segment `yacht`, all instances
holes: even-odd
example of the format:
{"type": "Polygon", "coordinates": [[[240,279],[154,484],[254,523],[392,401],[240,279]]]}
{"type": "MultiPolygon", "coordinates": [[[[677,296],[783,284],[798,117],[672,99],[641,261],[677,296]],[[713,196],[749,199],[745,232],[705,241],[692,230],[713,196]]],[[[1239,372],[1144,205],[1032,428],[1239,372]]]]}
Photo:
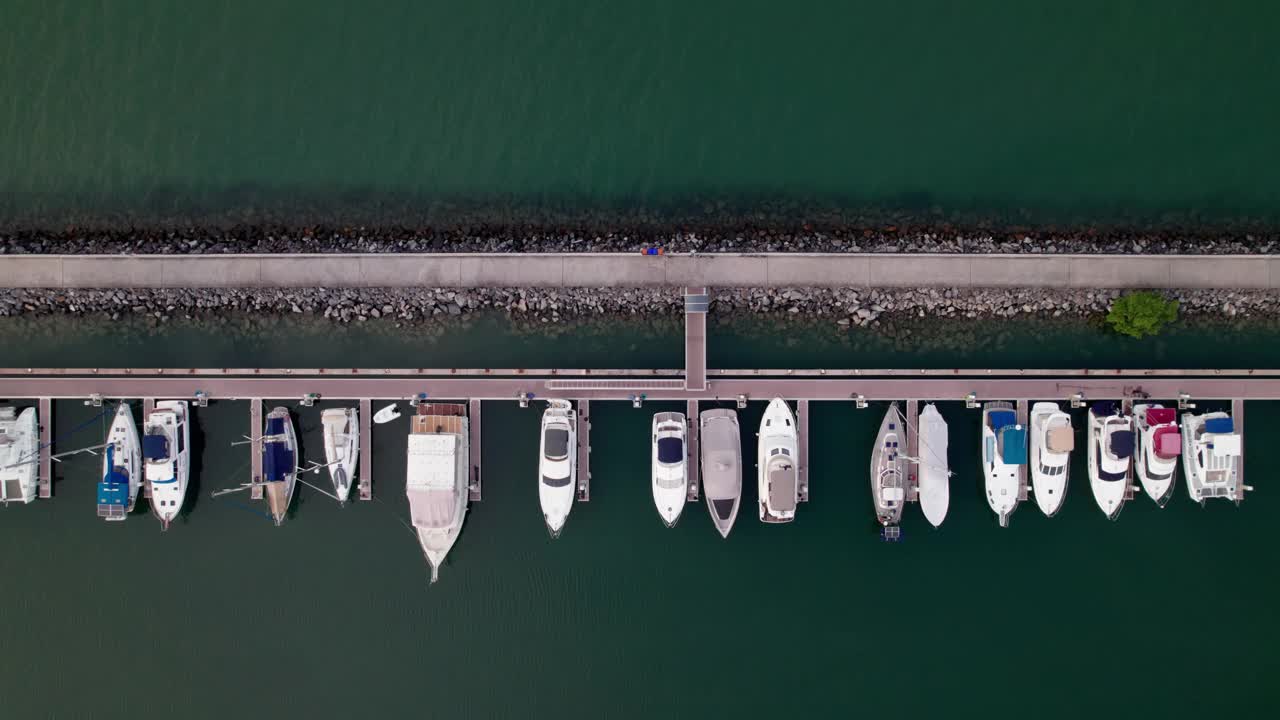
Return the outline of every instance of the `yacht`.
{"type": "Polygon", "coordinates": [[[687,427],[685,415],[677,412],[661,412],[654,415],[652,423],[652,443],[651,458],[652,494],[658,513],[668,528],[674,527],[679,519],[688,494],[687,459],[686,443],[687,437],[687,427]]]}
{"type": "Polygon", "coordinates": [[[1177,461],[1182,449],[1182,441],[1175,410],[1158,404],[1135,404],[1133,414],[1136,431],[1137,446],[1134,458],[1135,472],[1144,491],[1163,509],[1173,494],[1175,485],[1177,461]]]}
{"type": "Polygon", "coordinates": [[[459,535],[466,515],[469,498],[469,421],[466,415],[466,406],[461,404],[420,403],[413,418],[408,443],[408,457],[406,487],[412,521],[425,556],[431,568],[431,583],[437,582],[440,567],[459,535]]]}
{"type": "Polygon", "coordinates": [[[1108,401],[1093,404],[1088,415],[1088,463],[1091,486],[1096,502],[1109,519],[1116,520],[1128,495],[1132,481],[1132,458],[1135,446],[1132,418],[1121,413],[1116,403],[1108,401]]]}
{"type": "Polygon", "coordinates": [[[276,526],[281,526],[286,518],[297,484],[298,464],[297,441],[289,409],[282,407],[276,407],[270,411],[265,420],[266,426],[262,437],[263,485],[271,514],[276,526]]]}
{"type": "Polygon", "coordinates": [[[189,406],[187,401],[157,401],[153,410],[145,420],[142,441],[145,480],[151,488],[151,505],[152,511],[166,530],[181,511],[187,490],[190,462],[190,451],[189,406]]]}
{"type": "Polygon", "coordinates": [[[359,453],[359,431],[358,410],[354,408],[332,408],[324,410],[321,416],[325,456],[335,493],[340,503],[344,503],[348,500],[354,478],[357,472],[359,453]]]}
{"type": "Polygon", "coordinates": [[[759,514],[761,521],[768,523],[784,523],[794,520],[799,495],[797,458],[798,436],[794,415],[786,401],[776,397],[768,405],[761,421],[759,432],[757,465],[758,477],[759,514]]]}
{"type": "Polygon", "coordinates": [[[920,412],[917,425],[918,450],[917,469],[917,486],[919,503],[927,520],[935,527],[941,526],[948,510],[949,500],[948,426],[935,406],[931,402],[920,412]]]}
{"type": "Polygon", "coordinates": [[[904,440],[902,417],[896,402],[890,404],[880,427],[871,453],[870,476],[872,495],[878,521],[884,526],[894,526],[900,522],[905,497],[906,481],[906,461],[902,454],[901,444],[904,440]]]}
{"type": "Polygon", "coordinates": [[[0,500],[7,505],[11,503],[30,503],[36,498],[38,486],[37,475],[39,460],[39,435],[36,410],[32,408],[25,408],[19,414],[13,406],[0,407],[0,500]]]}
{"type": "Polygon", "coordinates": [[[1239,503],[1248,487],[1239,485],[1239,470],[1242,451],[1242,434],[1236,431],[1232,416],[1224,412],[1212,412],[1201,414],[1183,413],[1182,418],[1183,466],[1189,494],[1192,500],[1202,504],[1209,498],[1227,498],[1239,503]]]}
{"type": "Polygon", "coordinates": [[[736,410],[717,408],[703,411],[700,415],[700,442],[702,489],[706,499],[707,506],[716,529],[724,539],[730,533],[739,511],[742,492],[741,449],[740,429],[736,410]]]}
{"type": "Polygon", "coordinates": [[[1011,516],[1020,501],[1020,493],[1026,477],[1027,449],[1026,428],[1016,422],[1016,412],[1010,403],[1001,400],[984,403],[982,415],[982,459],[987,499],[990,507],[998,515],[1000,527],[1007,527],[1011,516]]]}
{"type": "Polygon", "coordinates": [[[103,476],[97,487],[97,516],[109,521],[123,521],[134,510],[142,482],[143,471],[140,440],[131,408],[126,403],[120,403],[107,435],[103,463],[103,476]]]}
{"type": "Polygon", "coordinates": [[[1037,505],[1047,517],[1053,517],[1060,510],[1067,491],[1069,476],[1070,454],[1074,447],[1074,432],[1069,414],[1061,410],[1056,402],[1037,402],[1032,406],[1030,416],[1030,448],[1031,488],[1037,505]]]}
{"type": "Polygon", "coordinates": [[[540,437],[539,472],[539,499],[546,526],[552,538],[558,538],[572,509],[576,496],[576,476],[577,418],[570,401],[554,398],[543,413],[540,437]]]}

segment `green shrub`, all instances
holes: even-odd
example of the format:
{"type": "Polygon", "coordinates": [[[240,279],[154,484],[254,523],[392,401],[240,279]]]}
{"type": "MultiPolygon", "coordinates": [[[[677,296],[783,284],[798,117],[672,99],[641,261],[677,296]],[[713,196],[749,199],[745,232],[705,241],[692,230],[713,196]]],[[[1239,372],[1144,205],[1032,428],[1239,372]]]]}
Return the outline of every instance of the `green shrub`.
{"type": "Polygon", "coordinates": [[[1166,324],[1176,320],[1179,302],[1175,300],[1169,300],[1154,292],[1148,291],[1140,291],[1127,293],[1114,301],[1106,318],[1107,322],[1116,332],[1135,338],[1141,338],[1158,334],[1166,324]]]}

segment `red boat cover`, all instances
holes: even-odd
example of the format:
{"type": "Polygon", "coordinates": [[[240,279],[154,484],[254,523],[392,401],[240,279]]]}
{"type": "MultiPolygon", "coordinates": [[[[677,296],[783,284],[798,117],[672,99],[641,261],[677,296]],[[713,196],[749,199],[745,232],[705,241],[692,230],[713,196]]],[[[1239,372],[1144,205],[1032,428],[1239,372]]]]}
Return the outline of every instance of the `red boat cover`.
{"type": "Polygon", "coordinates": [[[1166,426],[1157,428],[1154,433],[1154,448],[1157,456],[1166,459],[1178,456],[1181,450],[1181,436],[1176,427],[1166,426]]]}
{"type": "Polygon", "coordinates": [[[1146,421],[1148,425],[1152,426],[1175,422],[1176,418],[1176,411],[1172,408],[1151,408],[1146,411],[1146,421]]]}

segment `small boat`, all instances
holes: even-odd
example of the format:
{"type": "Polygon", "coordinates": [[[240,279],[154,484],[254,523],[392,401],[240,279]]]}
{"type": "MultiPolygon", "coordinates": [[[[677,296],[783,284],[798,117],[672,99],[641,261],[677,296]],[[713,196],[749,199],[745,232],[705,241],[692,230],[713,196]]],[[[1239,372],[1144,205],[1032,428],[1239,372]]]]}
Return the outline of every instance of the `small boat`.
{"type": "Polygon", "coordinates": [[[289,410],[283,407],[272,408],[265,420],[265,428],[262,439],[263,478],[264,491],[275,526],[281,526],[286,518],[296,487],[298,470],[297,440],[289,410]]]}
{"type": "Polygon", "coordinates": [[[1135,447],[1135,437],[1132,417],[1123,415],[1115,402],[1107,401],[1093,404],[1088,415],[1089,430],[1088,461],[1091,488],[1098,505],[1111,521],[1117,518],[1129,494],[1132,482],[1132,459],[1135,447]]]}
{"type": "Polygon", "coordinates": [[[737,517],[742,493],[741,440],[739,424],[736,411],[729,409],[718,408],[703,411],[700,415],[700,444],[702,488],[715,529],[726,539],[737,517]]]}
{"type": "Polygon", "coordinates": [[[947,425],[934,404],[928,404],[919,414],[917,429],[918,458],[917,462],[919,503],[927,520],[936,528],[942,524],[949,507],[949,473],[948,450],[949,434],[947,425]]]}
{"type": "Polygon", "coordinates": [[[335,493],[341,504],[347,501],[358,466],[359,450],[359,431],[358,410],[354,408],[332,408],[324,410],[321,416],[325,456],[335,493]]]}
{"type": "Polygon", "coordinates": [[[1069,414],[1061,410],[1056,402],[1037,402],[1032,406],[1030,416],[1031,488],[1037,505],[1047,517],[1053,517],[1061,508],[1068,487],[1070,453],[1074,447],[1074,432],[1069,414]]]}
{"type": "Polygon", "coordinates": [[[870,478],[873,501],[878,521],[885,527],[897,525],[900,521],[905,498],[906,480],[906,461],[902,454],[901,444],[904,440],[902,417],[896,402],[890,404],[880,427],[871,453],[870,466],[870,478]]]}
{"type": "Polygon", "coordinates": [[[1242,434],[1236,431],[1232,416],[1224,412],[1212,412],[1201,414],[1183,413],[1182,418],[1183,466],[1189,495],[1193,501],[1203,504],[1208,498],[1227,498],[1239,503],[1248,487],[1239,485],[1239,470],[1242,453],[1242,434]]]}
{"type": "Polygon", "coordinates": [[[660,516],[669,529],[675,526],[687,501],[688,483],[686,442],[687,438],[687,425],[685,415],[675,412],[663,412],[654,414],[652,425],[651,474],[653,500],[660,516]]]}
{"type": "Polygon", "coordinates": [[[11,503],[30,503],[36,499],[38,487],[37,477],[39,446],[39,435],[36,410],[28,407],[19,414],[13,406],[0,407],[0,501],[7,505],[11,503]]]}
{"type": "Polygon", "coordinates": [[[134,510],[142,482],[143,470],[141,452],[141,444],[131,408],[126,403],[120,403],[107,435],[103,463],[103,476],[97,487],[97,516],[109,521],[122,521],[134,510]]]}
{"type": "Polygon", "coordinates": [[[1016,412],[1010,403],[1001,400],[984,403],[982,415],[982,453],[986,495],[990,507],[998,515],[1000,527],[1007,527],[1011,516],[1021,500],[1020,493],[1026,477],[1027,449],[1026,428],[1016,422],[1016,412]]]}
{"type": "Polygon", "coordinates": [[[1137,446],[1134,458],[1135,472],[1144,491],[1163,509],[1173,494],[1176,478],[1177,461],[1182,449],[1182,441],[1175,410],[1158,404],[1134,404],[1133,413],[1137,434],[1137,446]]]}
{"type": "Polygon", "coordinates": [[[577,417],[571,403],[566,400],[554,399],[549,401],[542,417],[539,462],[539,500],[545,524],[552,538],[557,538],[563,529],[576,498],[576,479],[577,417]]]}
{"type": "Polygon", "coordinates": [[[381,408],[378,412],[373,415],[372,419],[375,424],[385,424],[402,416],[396,405],[394,403],[381,408]]]}
{"type": "Polygon", "coordinates": [[[467,511],[469,496],[469,422],[464,404],[420,403],[413,418],[408,443],[408,458],[406,488],[412,521],[425,556],[431,568],[431,583],[437,582],[440,567],[459,536],[467,511]]]}
{"type": "Polygon", "coordinates": [[[142,441],[145,480],[151,486],[151,510],[162,523],[162,528],[167,529],[182,509],[188,484],[190,461],[190,433],[187,401],[157,401],[153,410],[145,420],[142,441]]]}
{"type": "Polygon", "coordinates": [[[773,398],[767,407],[761,421],[759,433],[757,466],[758,476],[759,515],[762,522],[771,523],[791,522],[794,518],[799,496],[797,456],[798,434],[794,416],[787,402],[780,398],[773,398]]]}

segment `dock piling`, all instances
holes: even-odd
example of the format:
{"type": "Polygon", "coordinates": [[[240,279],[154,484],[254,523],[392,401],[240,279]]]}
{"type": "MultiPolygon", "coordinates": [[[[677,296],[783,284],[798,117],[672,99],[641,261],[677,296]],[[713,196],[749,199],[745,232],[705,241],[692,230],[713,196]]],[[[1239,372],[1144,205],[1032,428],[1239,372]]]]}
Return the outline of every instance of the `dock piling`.
{"type": "Polygon", "coordinates": [[[47,397],[43,397],[38,400],[38,427],[40,438],[40,443],[38,469],[38,497],[42,499],[52,499],[52,430],[53,426],[52,399],[47,397]]]}
{"type": "Polygon", "coordinates": [[[590,481],[591,477],[590,466],[590,400],[580,400],[577,404],[577,461],[576,470],[579,502],[590,502],[590,481]]]}
{"type": "Polygon", "coordinates": [[[698,418],[699,410],[699,401],[690,399],[687,403],[687,458],[686,463],[688,479],[687,502],[697,502],[700,497],[700,451],[699,422],[698,418]]]}
{"type": "Polygon", "coordinates": [[[809,400],[802,399],[797,402],[798,446],[798,474],[799,484],[798,493],[800,502],[808,502],[809,496],[809,400]]]}
{"type": "Polygon", "coordinates": [[[360,500],[365,501],[372,500],[372,401],[368,398],[361,398],[359,402],[358,418],[359,424],[359,450],[360,456],[358,472],[358,487],[360,500]]]}
{"type": "Polygon", "coordinates": [[[253,397],[250,401],[250,417],[251,489],[251,499],[258,500],[264,499],[262,482],[263,472],[262,449],[262,432],[263,428],[262,409],[262,399],[253,397]]]}
{"type": "Polygon", "coordinates": [[[469,501],[474,502],[482,500],[481,470],[482,450],[481,442],[482,438],[482,402],[477,399],[469,399],[470,453],[469,501]]]}

